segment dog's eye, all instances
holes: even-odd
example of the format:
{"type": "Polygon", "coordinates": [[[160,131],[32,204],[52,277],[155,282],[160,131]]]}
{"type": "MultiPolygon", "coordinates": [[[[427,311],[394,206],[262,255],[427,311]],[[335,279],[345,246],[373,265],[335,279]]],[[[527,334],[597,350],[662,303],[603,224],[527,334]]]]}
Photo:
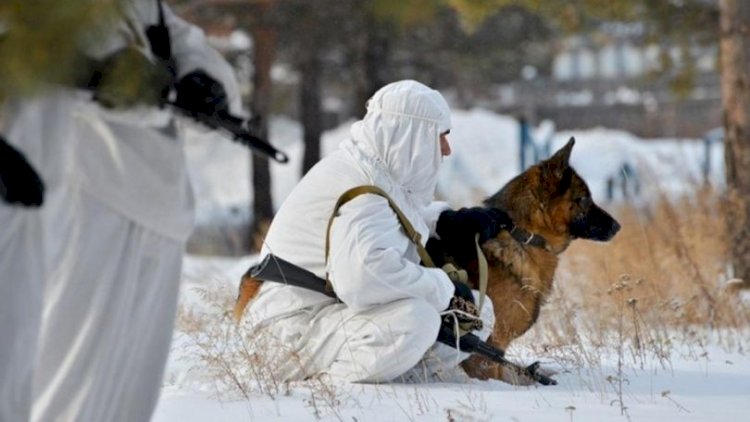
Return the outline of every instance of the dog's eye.
{"type": "Polygon", "coordinates": [[[591,198],[587,196],[583,197],[580,197],[575,200],[579,206],[588,206],[591,202],[591,198]]]}

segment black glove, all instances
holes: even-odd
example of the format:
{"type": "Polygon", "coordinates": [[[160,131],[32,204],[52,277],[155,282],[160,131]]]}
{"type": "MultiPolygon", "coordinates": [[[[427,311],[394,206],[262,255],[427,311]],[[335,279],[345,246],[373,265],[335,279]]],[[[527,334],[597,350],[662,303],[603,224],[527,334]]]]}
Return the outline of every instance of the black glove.
{"type": "Polygon", "coordinates": [[[22,153],[13,148],[0,136],[0,196],[7,203],[11,204],[18,203],[26,206],[37,207],[43,205],[44,185],[38,174],[28,162],[22,153]]]}
{"type": "Polygon", "coordinates": [[[454,285],[455,290],[453,296],[462,298],[468,302],[475,303],[475,301],[472,290],[467,284],[462,282],[452,281],[454,285]]]}
{"type": "Polygon", "coordinates": [[[472,208],[462,208],[456,211],[448,210],[441,213],[436,226],[436,232],[440,239],[440,243],[445,255],[453,257],[458,264],[463,267],[475,256],[474,236],[479,232],[479,244],[496,237],[502,229],[509,229],[513,227],[513,223],[509,216],[503,211],[495,208],[487,208],[476,207],[472,208]]]}
{"type": "Polygon", "coordinates": [[[176,85],[177,96],[175,102],[177,106],[184,109],[192,112],[210,116],[217,114],[228,114],[229,106],[227,94],[223,86],[217,81],[203,71],[198,70],[187,74],[180,79],[176,85]]]}
{"type": "Polygon", "coordinates": [[[491,208],[473,207],[475,208],[462,208],[456,211],[448,210],[441,213],[436,226],[436,231],[440,238],[446,240],[463,238],[468,237],[473,240],[475,234],[479,232],[479,244],[483,243],[489,239],[496,237],[500,230],[504,228],[511,228],[513,223],[509,216],[503,211],[495,208],[491,208]]]}
{"type": "Polygon", "coordinates": [[[161,105],[165,99],[173,80],[172,72],[159,60],[152,61],[139,50],[132,47],[127,47],[112,54],[102,61],[94,64],[95,69],[88,83],[88,87],[94,90],[94,98],[103,105],[112,108],[125,108],[137,105],[161,105]]]}

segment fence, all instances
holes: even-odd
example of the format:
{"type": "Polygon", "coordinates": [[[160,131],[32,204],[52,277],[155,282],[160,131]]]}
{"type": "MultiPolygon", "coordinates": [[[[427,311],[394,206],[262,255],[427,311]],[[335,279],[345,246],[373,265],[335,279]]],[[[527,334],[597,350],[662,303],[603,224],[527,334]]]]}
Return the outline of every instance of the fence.
{"type": "Polygon", "coordinates": [[[645,138],[675,137],[702,138],[706,132],[721,125],[722,109],[718,76],[709,74],[699,77],[690,95],[685,99],[678,99],[663,82],[647,82],[640,80],[589,81],[567,82],[539,81],[517,82],[504,87],[495,98],[485,100],[487,105],[499,113],[526,116],[534,123],[546,119],[554,121],[558,129],[582,129],[594,127],[605,127],[624,130],[645,138]]]}

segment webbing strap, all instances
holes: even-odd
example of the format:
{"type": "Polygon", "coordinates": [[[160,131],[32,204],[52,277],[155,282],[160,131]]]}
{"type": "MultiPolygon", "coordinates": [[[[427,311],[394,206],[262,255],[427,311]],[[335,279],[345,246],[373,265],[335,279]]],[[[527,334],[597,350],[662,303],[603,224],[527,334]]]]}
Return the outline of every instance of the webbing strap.
{"type": "MultiPolygon", "coordinates": [[[[344,192],[339,198],[335,205],[329,220],[326,233],[325,252],[325,262],[327,266],[330,249],[330,233],[332,224],[334,219],[338,214],[339,208],[354,198],[362,194],[375,194],[384,198],[388,201],[389,205],[396,214],[407,236],[415,245],[424,266],[434,268],[435,265],[427,251],[421,243],[421,237],[397,205],[392,200],[387,193],[377,186],[371,185],[362,185],[350,189],[344,192]]],[[[478,308],[480,313],[485,299],[488,279],[488,264],[479,244],[479,234],[475,234],[475,243],[478,263],[479,293],[478,308]]],[[[471,331],[460,326],[457,338],[471,331]]],[[[328,277],[328,273],[326,271],[326,289],[333,289],[328,277]]]]}
{"type": "Polygon", "coordinates": [[[479,234],[475,234],[475,242],[478,265],[479,296],[478,304],[478,308],[481,313],[486,294],[487,285],[488,281],[488,264],[480,245],[479,244],[479,234]]]}
{"type": "MultiPolygon", "coordinates": [[[[362,185],[350,189],[344,192],[339,198],[335,205],[328,223],[325,247],[325,261],[327,265],[330,249],[330,233],[332,224],[334,219],[338,214],[339,208],[349,201],[362,194],[375,194],[384,198],[388,201],[389,205],[396,214],[407,236],[415,245],[424,266],[429,267],[435,267],[434,263],[421,242],[421,237],[397,205],[392,200],[385,191],[378,187],[373,185],[362,185]]],[[[326,279],[328,282],[328,276],[326,273],[326,279]]]]}

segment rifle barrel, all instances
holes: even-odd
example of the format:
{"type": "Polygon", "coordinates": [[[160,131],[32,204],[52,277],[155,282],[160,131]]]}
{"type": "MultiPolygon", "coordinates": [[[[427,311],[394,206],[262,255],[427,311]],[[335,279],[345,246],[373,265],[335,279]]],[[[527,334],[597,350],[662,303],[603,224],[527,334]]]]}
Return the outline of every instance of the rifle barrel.
{"type": "Polygon", "coordinates": [[[213,129],[220,129],[226,132],[235,140],[262,155],[283,164],[289,161],[288,155],[280,151],[264,140],[254,135],[243,126],[243,119],[237,117],[225,112],[221,112],[214,115],[208,115],[201,113],[194,112],[184,108],[173,102],[167,102],[168,105],[182,114],[195,120],[213,129]]]}

